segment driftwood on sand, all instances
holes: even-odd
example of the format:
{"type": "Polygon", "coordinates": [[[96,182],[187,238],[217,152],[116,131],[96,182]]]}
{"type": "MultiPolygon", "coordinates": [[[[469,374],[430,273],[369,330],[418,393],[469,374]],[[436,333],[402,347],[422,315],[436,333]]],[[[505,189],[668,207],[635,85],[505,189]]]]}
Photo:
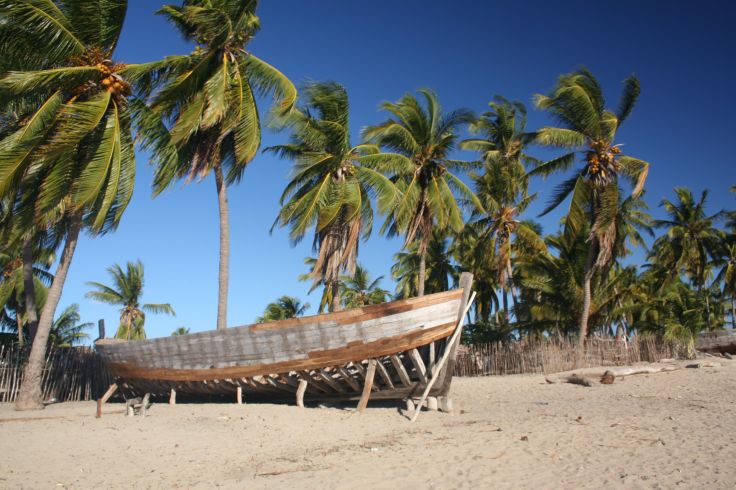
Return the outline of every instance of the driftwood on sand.
{"type": "Polygon", "coordinates": [[[681,364],[669,363],[665,364],[660,363],[651,365],[633,366],[589,368],[559,373],[552,375],[546,376],[545,379],[549,384],[568,383],[591,387],[595,383],[612,384],[616,378],[639,374],[652,374],[677,370],[683,367],[681,364]]]}

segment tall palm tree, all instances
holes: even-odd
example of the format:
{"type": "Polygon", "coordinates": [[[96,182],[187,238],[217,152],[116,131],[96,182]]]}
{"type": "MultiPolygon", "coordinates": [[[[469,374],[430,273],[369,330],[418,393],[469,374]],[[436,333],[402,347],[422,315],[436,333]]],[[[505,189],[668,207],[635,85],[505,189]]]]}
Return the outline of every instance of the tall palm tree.
{"type": "Polygon", "coordinates": [[[384,276],[379,276],[375,280],[371,280],[369,272],[361,265],[357,263],[353,276],[347,276],[343,278],[342,283],[341,298],[343,307],[347,309],[352,308],[357,308],[370,305],[379,304],[385,302],[389,294],[387,290],[382,289],[379,285],[384,276]]]}
{"type": "Polygon", "coordinates": [[[50,345],[54,347],[73,347],[80,344],[89,339],[89,335],[83,331],[90,328],[95,324],[90,322],[86,323],[80,323],[79,304],[72,304],[63,311],[54,322],[50,334],[50,345]]]}
{"type": "Polygon", "coordinates": [[[565,222],[566,233],[574,235],[589,226],[589,235],[585,266],[583,272],[583,300],[579,323],[579,340],[582,344],[587,336],[591,302],[591,284],[596,268],[601,268],[610,262],[615,236],[615,217],[619,199],[619,178],[627,178],[633,187],[632,195],[636,197],[642,192],[649,169],[647,162],[621,153],[620,145],[614,143],[617,131],[632,111],[640,92],[639,80],[633,75],[624,81],[624,90],[618,110],[612,111],[605,108],[606,103],[599,83],[587,69],[581,69],[573,73],[561,76],[551,95],[536,95],[536,105],[558,120],[560,127],[544,127],[538,131],[537,140],[539,144],[571,150],[564,155],[539,165],[528,174],[546,176],[569,169],[580,157],[584,165],[558,187],[542,215],[551,211],[572,195],[570,206],[565,222]]]}
{"type": "Polygon", "coordinates": [[[261,124],[256,95],[273,94],[278,100],[278,114],[288,113],[295,101],[296,89],[285,75],[247,50],[248,45],[260,28],[260,19],[256,16],[257,0],[185,0],[181,6],[167,5],[160,10],[187,40],[197,43],[196,49],[188,55],[170,57],[151,68],[144,79],[148,86],[141,91],[153,94],[150,100],[151,111],[141,104],[136,106],[137,113],[141,115],[139,134],[143,147],[151,149],[155,163],[154,193],[158,194],[179,180],[203,179],[213,172],[218,198],[220,234],[217,329],[227,329],[227,309],[229,278],[229,258],[230,240],[228,203],[226,186],[240,180],[246,167],[254,158],[261,144],[261,124]]]}
{"type": "Polygon", "coordinates": [[[378,163],[374,168],[391,176],[401,191],[402,197],[384,228],[389,235],[404,234],[404,247],[408,248],[416,240],[418,244],[419,268],[417,295],[424,296],[426,277],[426,259],[433,232],[451,230],[458,233],[463,227],[464,221],[461,206],[463,202],[471,202],[479,209],[483,208],[477,198],[462,180],[451,171],[468,169],[473,164],[451,159],[450,154],[455,149],[459,127],[473,120],[472,112],[465,110],[443,113],[437,95],[423,88],[420,93],[424,101],[424,107],[413,94],[407,94],[396,103],[384,102],[380,107],[393,116],[381,124],[363,129],[363,135],[367,140],[405,156],[409,159],[378,163]]]}
{"type": "Polygon", "coordinates": [[[491,243],[497,262],[495,266],[498,284],[502,290],[503,309],[506,323],[508,323],[508,295],[510,291],[515,304],[517,300],[514,292],[512,259],[516,242],[522,240],[541,251],[545,251],[545,245],[532,226],[517,219],[537,196],[528,194],[528,180],[526,176],[526,165],[539,163],[536,159],[526,154],[526,148],[536,137],[535,133],[526,132],[526,108],[519,102],[510,102],[500,96],[490,103],[491,111],[485,113],[471,125],[471,132],[480,133],[481,138],[463,140],[459,148],[480,152],[485,172],[471,175],[475,188],[475,192],[483,206],[484,213],[475,212],[473,217],[480,232],[480,239],[491,243]]]}
{"type": "Polygon", "coordinates": [[[256,323],[265,323],[275,321],[288,319],[303,316],[310,307],[310,303],[302,303],[298,298],[286,295],[279,298],[275,301],[267,305],[262,316],[260,316],[256,319],[256,323]]]}
{"type": "Polygon", "coordinates": [[[352,145],[350,137],[348,96],[345,88],[334,82],[315,82],[303,87],[304,106],[285,121],[293,130],[290,143],[266,149],[295,162],[292,177],[281,197],[282,208],[274,225],[289,226],[291,239],[295,243],[302,239],[310,228],[314,228],[313,246],[318,255],[311,272],[314,284],[321,283],[330,289],[331,311],[338,311],[341,305],[339,286],[341,274],[352,275],[355,269],[360,238],[367,238],[372,230],[374,212],[371,197],[376,195],[379,211],[385,212],[392,208],[399,197],[396,188],[389,179],[371,167],[378,166],[408,164],[408,160],[400,155],[380,152],[375,145],[352,145]]]}
{"type": "Polygon", "coordinates": [[[107,269],[113,282],[111,287],[97,282],[89,282],[88,284],[96,289],[89,292],[85,296],[107,304],[120,306],[120,322],[115,337],[120,339],[133,340],[146,339],[145,326],[145,312],[152,313],[176,314],[170,304],[146,304],[140,305],[140,299],[143,294],[144,282],[144,267],[139,259],[136,263],[128,262],[125,270],[116,264],[107,269]]]}
{"type": "Polygon", "coordinates": [[[17,409],[42,409],[40,381],[50,330],[81,229],[85,226],[93,234],[106,232],[116,227],[132,195],[135,173],[131,115],[128,106],[131,87],[126,77],[138,68],[113,61],[127,6],[126,0],[0,0],[0,58],[20,61],[7,63],[0,75],[0,112],[18,114],[19,127],[0,140],[0,199],[19,199],[16,213],[21,221],[43,227],[51,223],[66,222],[65,243],[48,297],[41,312],[29,360],[24,371],[24,382],[16,404],[17,409]]]}

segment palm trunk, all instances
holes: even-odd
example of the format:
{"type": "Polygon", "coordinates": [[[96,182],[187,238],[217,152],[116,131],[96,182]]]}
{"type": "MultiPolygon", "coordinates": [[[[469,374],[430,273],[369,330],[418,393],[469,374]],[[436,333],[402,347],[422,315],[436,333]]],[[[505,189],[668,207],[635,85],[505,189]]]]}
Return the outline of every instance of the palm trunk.
{"type": "Polygon", "coordinates": [[[512,266],[510,258],[507,264],[507,274],[508,278],[507,281],[507,286],[511,294],[513,307],[514,307],[514,316],[516,321],[518,322],[518,319],[516,315],[518,306],[518,300],[514,286],[513,271],[512,266]]]}
{"type": "Polygon", "coordinates": [[[22,317],[19,311],[16,311],[16,323],[18,331],[18,345],[21,350],[24,346],[24,340],[23,329],[24,325],[23,322],[22,317]]]}
{"type": "Polygon", "coordinates": [[[420,256],[418,276],[417,292],[417,296],[419,297],[423,296],[425,291],[426,269],[426,261],[427,247],[422,244],[420,251],[420,256]]]}
{"type": "Polygon", "coordinates": [[[588,332],[588,324],[591,302],[591,284],[594,271],[594,264],[596,252],[596,244],[595,240],[591,240],[587,255],[584,272],[583,293],[583,302],[579,325],[579,342],[581,346],[584,345],[588,332]]]}
{"type": "Polygon", "coordinates": [[[504,286],[501,291],[502,301],[502,305],[504,313],[504,320],[505,324],[508,324],[509,320],[508,309],[508,296],[506,286],[504,286]]]}
{"type": "Polygon", "coordinates": [[[80,212],[72,216],[65,244],[58,267],[42,310],[36,334],[32,346],[28,361],[23,374],[23,379],[18,398],[15,406],[16,410],[33,410],[43,408],[41,382],[49,335],[56,309],[60,300],[63,288],[78,240],[82,224],[82,216],[80,212]]]}
{"type": "Polygon", "coordinates": [[[215,166],[215,180],[217,189],[219,209],[220,240],[219,261],[218,292],[217,329],[222,330],[227,329],[227,310],[229,279],[229,258],[230,244],[229,213],[226,187],[223,176],[221,165],[219,164],[215,166]]]}
{"type": "Polygon", "coordinates": [[[736,330],[736,295],[733,295],[731,301],[731,311],[732,317],[731,321],[732,325],[732,329],[736,330]]]}
{"type": "Polygon", "coordinates": [[[29,339],[32,344],[35,337],[38,326],[38,318],[37,307],[35,301],[35,289],[33,272],[34,258],[32,237],[24,241],[22,250],[23,270],[24,296],[26,315],[26,321],[29,331],[29,339]]]}
{"type": "Polygon", "coordinates": [[[332,312],[336,312],[341,310],[340,298],[339,283],[339,279],[333,281],[331,286],[332,290],[332,300],[331,298],[332,306],[332,312]]]}

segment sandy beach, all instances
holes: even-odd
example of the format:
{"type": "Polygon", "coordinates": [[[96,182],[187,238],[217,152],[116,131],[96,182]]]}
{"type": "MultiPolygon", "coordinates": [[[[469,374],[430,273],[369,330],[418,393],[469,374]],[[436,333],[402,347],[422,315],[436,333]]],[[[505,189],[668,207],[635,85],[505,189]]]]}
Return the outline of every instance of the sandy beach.
{"type": "Polygon", "coordinates": [[[413,425],[391,404],[371,405],[363,415],[348,407],[312,407],[300,410],[294,406],[265,404],[154,404],[147,417],[124,417],[121,404],[106,404],[104,418],[94,419],[94,403],[69,403],[49,406],[42,412],[15,412],[10,404],[0,407],[0,487],[5,488],[397,488],[733,488],[736,477],[734,429],[736,425],[736,361],[718,360],[719,366],[631,376],[617,380],[613,385],[546,384],[544,376],[518,376],[456,379],[452,388],[456,413],[424,412],[413,425]]]}

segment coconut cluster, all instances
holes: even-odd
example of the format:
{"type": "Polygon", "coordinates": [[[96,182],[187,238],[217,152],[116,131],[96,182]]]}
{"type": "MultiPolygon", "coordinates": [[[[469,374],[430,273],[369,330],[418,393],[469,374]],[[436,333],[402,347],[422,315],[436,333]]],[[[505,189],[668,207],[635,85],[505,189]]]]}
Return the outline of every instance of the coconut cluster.
{"type": "Polygon", "coordinates": [[[615,157],[622,152],[618,146],[609,146],[605,141],[597,140],[591,145],[591,149],[587,154],[586,158],[588,163],[588,172],[593,176],[599,176],[605,179],[607,172],[612,173],[618,169],[618,164],[615,157]]]}
{"type": "Polygon", "coordinates": [[[124,95],[129,95],[131,91],[130,85],[122,79],[119,75],[115,73],[117,66],[110,66],[103,63],[99,63],[94,66],[101,72],[104,77],[101,81],[102,86],[109,92],[115,95],[117,94],[124,95]]]}

